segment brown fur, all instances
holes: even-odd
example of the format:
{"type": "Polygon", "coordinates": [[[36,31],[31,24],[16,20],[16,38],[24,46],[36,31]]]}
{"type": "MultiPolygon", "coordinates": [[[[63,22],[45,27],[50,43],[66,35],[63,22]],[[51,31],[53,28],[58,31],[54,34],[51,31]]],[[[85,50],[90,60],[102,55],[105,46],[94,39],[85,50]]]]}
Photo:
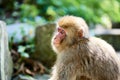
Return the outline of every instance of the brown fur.
{"type": "MultiPolygon", "coordinates": [[[[67,36],[63,42],[58,46],[56,47],[52,42],[53,49],[57,54],[57,58],[56,63],[53,68],[52,77],[48,80],[120,80],[120,64],[119,59],[114,50],[112,46],[111,46],[106,42],[105,41],[98,38],[88,36],[88,29],[87,25],[84,21],[83,19],[77,17],[71,16],[64,16],[66,17],[62,17],[58,22],[58,26],[64,28],[67,34],[67,36]],[[83,37],[80,37],[79,39],[77,32],[82,30],[83,32],[83,37]]],[[[54,34],[52,41],[53,41],[55,36],[54,34]]]]}

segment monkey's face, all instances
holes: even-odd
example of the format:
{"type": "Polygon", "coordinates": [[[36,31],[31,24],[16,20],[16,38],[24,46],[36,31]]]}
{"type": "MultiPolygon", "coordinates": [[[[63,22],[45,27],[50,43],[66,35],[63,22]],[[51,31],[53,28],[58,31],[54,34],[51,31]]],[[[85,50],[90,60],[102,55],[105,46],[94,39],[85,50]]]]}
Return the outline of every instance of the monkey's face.
{"type": "Polygon", "coordinates": [[[61,18],[60,18],[58,22],[57,23],[57,27],[54,35],[52,39],[52,45],[54,50],[57,49],[57,50],[60,49],[62,50],[67,47],[70,47],[76,43],[79,37],[80,38],[85,37],[86,33],[87,33],[87,29],[88,29],[83,19],[82,19],[78,17],[70,16],[66,16],[61,18]]]}
{"type": "Polygon", "coordinates": [[[73,44],[76,40],[75,39],[77,35],[76,36],[77,30],[76,28],[72,26],[73,27],[69,26],[63,26],[65,25],[61,26],[58,24],[58,26],[57,26],[53,40],[53,42],[52,42],[54,46],[58,48],[59,47],[63,47],[64,48],[69,46],[73,44]]]}
{"type": "Polygon", "coordinates": [[[53,41],[53,43],[56,47],[60,46],[64,46],[63,45],[67,47],[68,46],[72,44],[74,41],[75,43],[75,38],[77,37],[77,33],[80,27],[79,28],[78,19],[77,17],[70,16],[66,16],[61,18],[60,18],[58,22],[57,21],[57,25],[54,38],[53,41]]]}
{"type": "Polygon", "coordinates": [[[64,29],[60,27],[58,27],[57,30],[56,34],[54,38],[53,43],[55,46],[59,46],[64,40],[66,37],[66,33],[64,29]]]}

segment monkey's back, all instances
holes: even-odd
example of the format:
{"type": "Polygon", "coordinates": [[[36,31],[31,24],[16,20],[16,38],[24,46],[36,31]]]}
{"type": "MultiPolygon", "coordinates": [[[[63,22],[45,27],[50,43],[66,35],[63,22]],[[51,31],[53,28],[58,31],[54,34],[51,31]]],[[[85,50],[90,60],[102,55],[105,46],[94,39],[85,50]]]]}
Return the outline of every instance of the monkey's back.
{"type": "Polygon", "coordinates": [[[120,80],[119,76],[120,74],[120,61],[112,46],[103,40],[98,38],[92,37],[91,37],[88,42],[87,44],[80,45],[80,55],[81,53],[84,54],[79,56],[82,56],[80,60],[80,62],[82,69],[81,68],[82,73],[89,77],[89,79],[81,79],[84,80],[89,80],[91,77],[91,80],[120,80]],[[85,53],[82,53],[83,52],[85,53]]]}

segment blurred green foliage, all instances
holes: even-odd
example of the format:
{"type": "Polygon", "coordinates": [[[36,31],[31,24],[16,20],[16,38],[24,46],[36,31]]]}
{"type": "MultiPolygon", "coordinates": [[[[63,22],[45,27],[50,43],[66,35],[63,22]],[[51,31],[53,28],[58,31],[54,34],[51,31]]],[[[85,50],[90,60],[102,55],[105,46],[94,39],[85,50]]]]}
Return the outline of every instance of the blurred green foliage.
{"type": "MultiPolygon", "coordinates": [[[[87,22],[88,23],[105,23],[102,21],[102,17],[105,16],[106,16],[113,22],[120,22],[120,0],[2,0],[0,4],[0,18],[3,19],[7,20],[8,18],[12,18],[11,20],[16,20],[16,19],[25,22],[30,20],[31,21],[35,21],[35,17],[38,16],[39,16],[45,21],[52,21],[61,16],[67,15],[71,15],[80,16],[84,18],[87,22]],[[15,19],[13,19],[14,17],[15,19]]],[[[12,23],[10,22],[12,21],[8,20],[8,23],[12,23]]]]}
{"type": "Polygon", "coordinates": [[[36,6],[34,5],[26,4],[22,4],[20,7],[21,11],[20,14],[21,12],[21,17],[22,19],[27,18],[31,18],[32,19],[38,15],[38,10],[36,6]]]}

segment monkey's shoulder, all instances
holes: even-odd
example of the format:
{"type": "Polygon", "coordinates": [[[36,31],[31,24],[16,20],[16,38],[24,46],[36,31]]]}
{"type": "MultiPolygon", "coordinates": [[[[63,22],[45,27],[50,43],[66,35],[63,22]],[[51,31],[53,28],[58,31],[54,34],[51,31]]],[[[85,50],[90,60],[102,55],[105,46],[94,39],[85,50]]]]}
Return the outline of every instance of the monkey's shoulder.
{"type": "Polygon", "coordinates": [[[109,43],[104,40],[100,38],[94,37],[90,37],[89,40],[91,43],[95,43],[93,44],[104,48],[106,48],[113,49],[114,51],[114,49],[109,43]]]}
{"type": "Polygon", "coordinates": [[[113,47],[108,43],[104,40],[96,37],[92,37],[88,39],[90,40],[89,41],[91,45],[89,46],[94,46],[96,50],[97,49],[100,50],[103,54],[108,55],[114,55],[112,54],[116,55],[116,53],[113,47]]]}

